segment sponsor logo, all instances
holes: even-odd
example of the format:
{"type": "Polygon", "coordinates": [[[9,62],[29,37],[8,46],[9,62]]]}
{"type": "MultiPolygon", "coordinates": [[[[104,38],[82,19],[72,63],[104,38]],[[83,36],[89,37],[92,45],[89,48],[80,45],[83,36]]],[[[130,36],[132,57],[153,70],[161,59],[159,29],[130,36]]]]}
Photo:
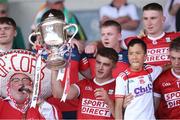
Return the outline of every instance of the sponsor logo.
{"type": "Polygon", "coordinates": [[[98,116],[110,117],[111,113],[109,109],[107,104],[104,103],[104,101],[96,100],[89,99],[85,98],[83,98],[82,101],[82,105],[81,112],[82,114],[86,114],[98,116]]]}
{"type": "Polygon", "coordinates": [[[164,48],[149,49],[147,51],[147,57],[145,62],[147,63],[150,62],[165,61],[169,61],[170,60],[169,55],[169,48],[168,47],[164,47],[164,48]]]}
{"type": "Polygon", "coordinates": [[[114,94],[114,90],[110,89],[109,89],[108,93],[109,95],[113,95],[114,94]]]}
{"type": "Polygon", "coordinates": [[[167,82],[163,82],[162,85],[164,87],[172,86],[171,85],[171,83],[167,82]]]}
{"type": "Polygon", "coordinates": [[[87,91],[93,91],[92,87],[90,86],[86,86],[85,89],[87,91]]]}
{"type": "Polygon", "coordinates": [[[167,104],[168,108],[172,108],[178,106],[180,106],[180,91],[175,91],[177,92],[173,92],[165,94],[164,93],[164,98],[167,104]]]}
{"type": "Polygon", "coordinates": [[[145,87],[141,86],[137,88],[134,89],[134,93],[136,94],[135,98],[136,97],[146,94],[144,93],[148,93],[152,92],[152,84],[149,84],[145,87]]]}

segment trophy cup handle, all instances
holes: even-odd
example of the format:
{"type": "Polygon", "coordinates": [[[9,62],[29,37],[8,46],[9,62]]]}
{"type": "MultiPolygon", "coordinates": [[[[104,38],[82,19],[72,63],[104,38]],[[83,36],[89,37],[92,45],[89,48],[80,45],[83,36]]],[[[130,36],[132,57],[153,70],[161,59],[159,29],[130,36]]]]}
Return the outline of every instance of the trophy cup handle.
{"type": "Polygon", "coordinates": [[[35,44],[36,43],[32,42],[31,38],[32,36],[41,35],[40,32],[33,32],[29,35],[28,39],[31,45],[32,43],[33,47],[35,44]]]}
{"type": "Polygon", "coordinates": [[[65,26],[64,29],[64,30],[68,28],[73,27],[75,28],[75,30],[73,34],[69,40],[68,42],[71,43],[71,40],[74,38],[78,31],[78,28],[76,24],[69,24],[65,26]]]}

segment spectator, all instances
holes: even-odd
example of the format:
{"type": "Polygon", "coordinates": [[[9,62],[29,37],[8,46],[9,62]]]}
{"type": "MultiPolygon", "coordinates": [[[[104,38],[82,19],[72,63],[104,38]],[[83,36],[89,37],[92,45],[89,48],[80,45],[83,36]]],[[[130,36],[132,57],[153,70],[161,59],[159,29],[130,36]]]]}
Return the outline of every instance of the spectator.
{"type": "Polygon", "coordinates": [[[78,33],[75,37],[76,39],[81,40],[87,40],[87,39],[82,27],[81,26],[78,20],[75,15],[67,10],[64,5],[64,0],[47,0],[45,4],[42,6],[41,7],[37,14],[36,15],[34,22],[32,26],[32,30],[34,30],[40,22],[41,20],[42,15],[48,10],[51,9],[55,9],[63,11],[64,15],[65,15],[65,19],[66,23],[73,23],[78,25],[78,33]]]}
{"type": "Polygon", "coordinates": [[[50,76],[46,73],[50,73],[49,69],[45,68],[45,63],[42,59],[40,70],[41,74],[42,75],[38,74],[38,70],[35,68],[36,58],[34,54],[32,52],[23,50],[12,50],[7,52],[6,52],[0,56],[1,57],[1,61],[3,64],[3,66],[0,66],[1,71],[0,72],[1,76],[0,77],[0,96],[4,99],[0,99],[0,119],[61,119],[61,113],[58,108],[56,110],[56,106],[52,105],[45,101],[46,98],[52,96],[51,91],[50,80],[49,82],[50,76]],[[38,94],[37,99],[38,97],[37,104],[35,101],[35,106],[31,106],[34,101],[34,94],[38,94]],[[40,85],[39,90],[41,92],[37,92],[38,90],[37,86],[36,79],[39,80],[40,85]],[[33,89],[34,84],[36,84],[36,85],[35,89],[33,89]],[[36,75],[38,76],[40,77],[36,77],[36,75]]]}
{"type": "MultiPolygon", "coordinates": [[[[23,35],[19,26],[16,27],[17,34],[14,39],[13,43],[13,47],[11,48],[16,49],[26,49],[25,43],[23,42],[25,42],[23,36],[23,35]]],[[[8,17],[8,13],[7,15],[8,11],[8,0],[1,0],[0,3],[0,17],[8,17]]]]}
{"type": "MultiPolygon", "coordinates": [[[[102,48],[98,50],[96,57],[96,75],[94,79],[92,80],[85,79],[81,81],[70,86],[70,91],[68,92],[67,99],[73,99],[78,98],[79,100],[78,113],[78,119],[112,119],[112,117],[111,113],[114,113],[114,104],[112,99],[114,95],[115,80],[112,76],[112,70],[115,66],[116,63],[118,59],[118,55],[116,51],[114,49],[110,48],[102,48]]],[[[62,95],[63,88],[61,84],[57,83],[56,78],[57,71],[52,71],[52,88],[53,94],[55,94],[60,97],[61,99],[62,95]]]]}
{"type": "Polygon", "coordinates": [[[103,6],[100,10],[100,22],[102,23],[107,20],[114,20],[118,22],[122,27],[122,38],[120,39],[124,39],[130,36],[138,34],[136,32],[137,27],[138,28],[140,21],[140,20],[136,6],[133,4],[131,4],[127,3],[127,0],[112,0],[112,3],[108,5],[103,6]]]}
{"type": "Polygon", "coordinates": [[[14,37],[17,35],[16,29],[16,25],[15,21],[11,18],[7,17],[0,17],[0,52],[4,52],[9,50],[12,49],[14,37]]]}
{"type": "Polygon", "coordinates": [[[164,23],[164,30],[167,32],[177,31],[176,28],[176,22],[179,22],[177,21],[176,20],[176,15],[178,11],[178,10],[180,7],[180,1],[178,0],[167,0],[166,3],[164,10],[164,15],[166,18],[165,22],[164,23]]]}
{"type": "Polygon", "coordinates": [[[180,119],[179,109],[180,109],[179,99],[180,87],[180,37],[177,38],[171,42],[169,52],[170,50],[170,60],[172,64],[172,68],[165,72],[161,74],[158,78],[154,83],[155,101],[156,108],[158,108],[157,111],[157,119],[180,119]]]}
{"type": "Polygon", "coordinates": [[[150,120],[155,119],[154,112],[153,100],[153,96],[152,85],[154,80],[159,76],[162,71],[162,67],[156,66],[145,65],[144,62],[146,55],[146,44],[140,39],[134,39],[128,43],[128,57],[130,65],[129,66],[125,71],[120,73],[116,80],[115,97],[115,119],[145,119],[150,120]],[[131,93],[134,97],[126,108],[123,115],[123,105],[125,98],[126,94],[127,95],[131,93]]]}
{"type": "MultiPolygon", "coordinates": [[[[173,39],[179,36],[180,36],[180,34],[179,32],[175,33],[173,32],[169,33],[165,33],[163,30],[163,25],[165,21],[165,17],[163,15],[163,9],[161,5],[157,3],[149,3],[143,7],[143,18],[144,28],[146,35],[141,37],[142,40],[146,43],[147,47],[147,57],[145,63],[153,65],[159,65],[164,67],[164,68],[170,64],[169,53],[169,45],[173,39]]],[[[125,40],[126,44],[132,39],[138,37],[131,37],[125,40]]]]}

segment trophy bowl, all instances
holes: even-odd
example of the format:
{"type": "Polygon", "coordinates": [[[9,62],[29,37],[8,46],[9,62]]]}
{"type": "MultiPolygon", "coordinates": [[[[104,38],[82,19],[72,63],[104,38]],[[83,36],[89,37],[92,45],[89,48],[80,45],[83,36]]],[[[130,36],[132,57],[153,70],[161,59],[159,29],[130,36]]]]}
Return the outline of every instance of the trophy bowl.
{"type": "Polygon", "coordinates": [[[31,41],[31,37],[35,35],[41,35],[42,39],[44,43],[47,47],[47,48],[50,53],[48,56],[46,63],[47,63],[47,67],[50,69],[59,70],[57,69],[62,68],[66,66],[67,62],[67,61],[64,57],[64,55],[67,51],[68,48],[68,51],[70,46],[68,45],[77,33],[78,29],[77,25],[75,24],[67,24],[62,20],[55,17],[51,14],[43,21],[43,22],[39,24],[37,28],[37,32],[34,32],[30,34],[29,38],[29,42],[32,44],[35,44],[31,41]],[[74,32],[70,39],[67,38],[67,29],[71,27],[75,27],[74,32]]]}

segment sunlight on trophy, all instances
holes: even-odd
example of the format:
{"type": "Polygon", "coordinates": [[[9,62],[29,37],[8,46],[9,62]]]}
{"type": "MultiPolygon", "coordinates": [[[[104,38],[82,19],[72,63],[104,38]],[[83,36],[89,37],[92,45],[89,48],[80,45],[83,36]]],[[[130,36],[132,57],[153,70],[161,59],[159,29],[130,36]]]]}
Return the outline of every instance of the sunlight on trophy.
{"type": "Polygon", "coordinates": [[[62,20],[55,17],[51,14],[43,21],[43,22],[38,25],[37,30],[29,35],[29,41],[33,46],[34,44],[31,39],[32,36],[36,36],[40,35],[41,36],[43,41],[47,47],[48,50],[50,50],[50,54],[48,55],[47,62],[47,67],[51,69],[58,69],[63,67],[67,64],[67,60],[65,59],[64,58],[64,54],[68,52],[69,52],[71,46],[70,45],[71,41],[77,33],[78,32],[78,28],[76,24],[67,24],[62,20]],[[75,27],[74,32],[70,38],[68,40],[67,35],[67,29],[73,27],[75,27]]]}

